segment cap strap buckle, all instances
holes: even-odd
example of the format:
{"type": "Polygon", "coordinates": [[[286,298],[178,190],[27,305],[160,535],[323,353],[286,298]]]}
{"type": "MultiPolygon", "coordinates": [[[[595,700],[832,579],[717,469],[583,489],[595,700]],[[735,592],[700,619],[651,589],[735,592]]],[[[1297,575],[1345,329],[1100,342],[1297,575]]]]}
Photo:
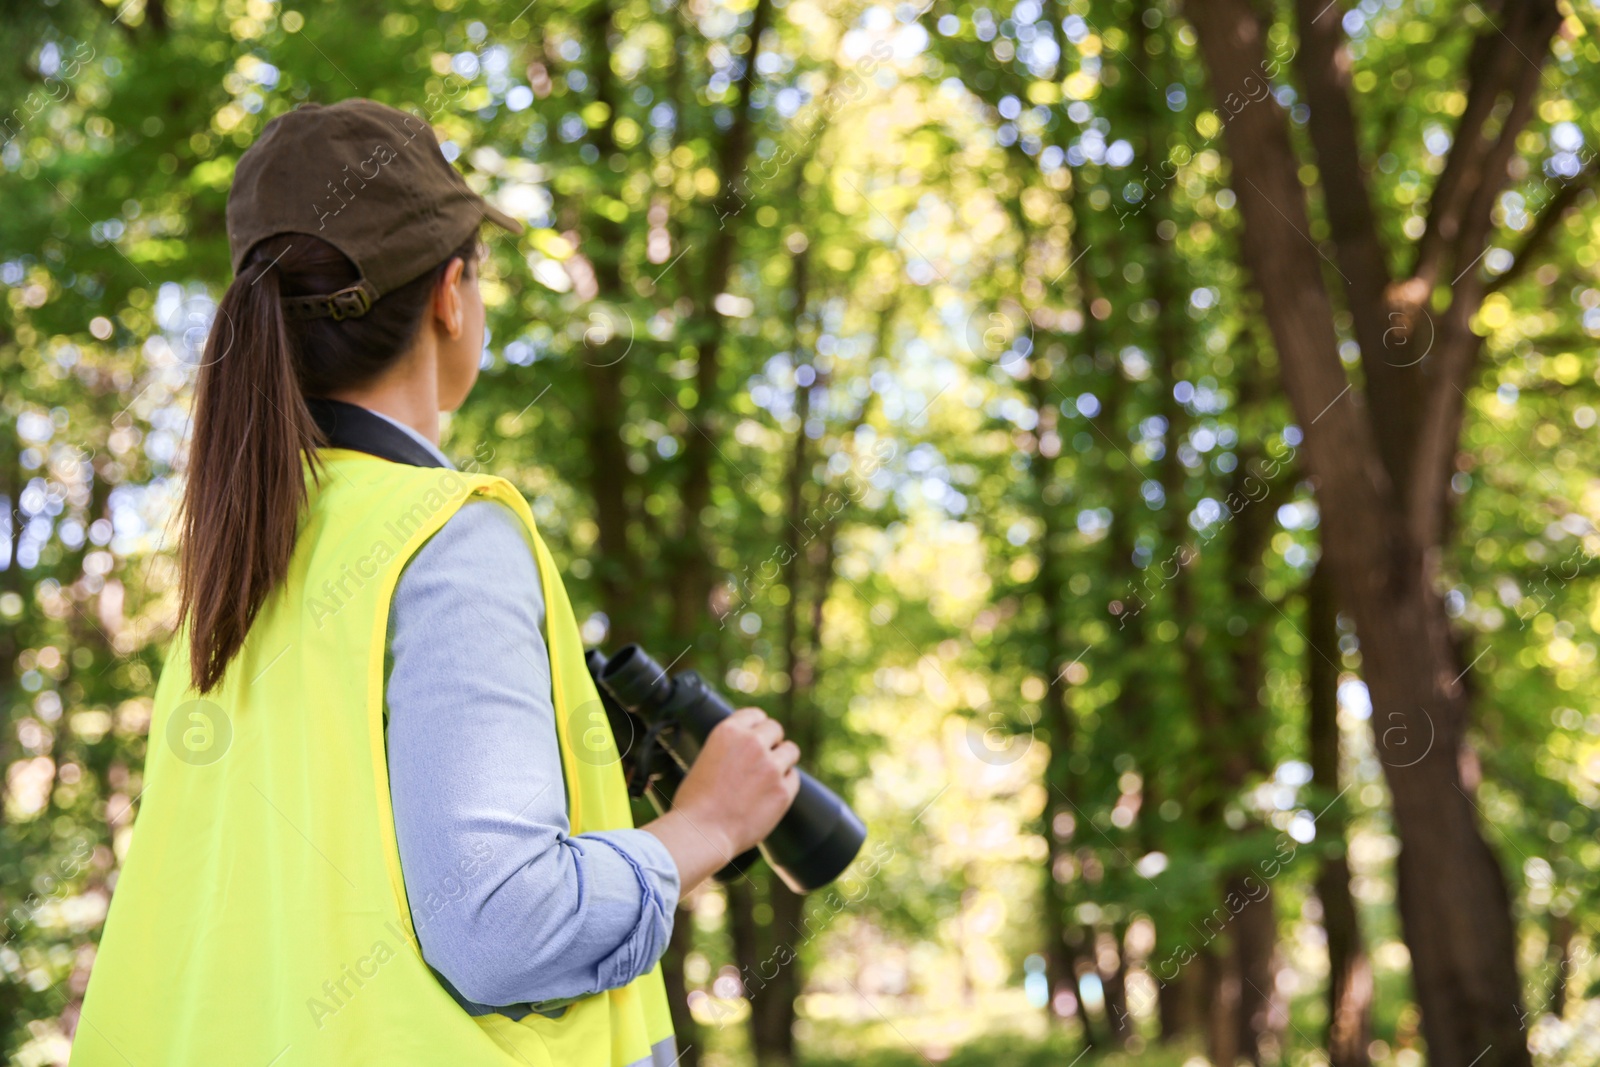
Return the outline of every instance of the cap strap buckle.
{"type": "Polygon", "coordinates": [[[357,318],[367,313],[372,304],[367,292],[362,285],[357,284],[335,292],[327,298],[328,315],[337,321],[347,318],[357,318]]]}
{"type": "Polygon", "coordinates": [[[331,294],[286,298],[281,302],[285,313],[291,317],[299,319],[312,319],[328,317],[338,321],[348,318],[358,318],[366,314],[371,308],[373,301],[369,283],[362,281],[331,294]]]}

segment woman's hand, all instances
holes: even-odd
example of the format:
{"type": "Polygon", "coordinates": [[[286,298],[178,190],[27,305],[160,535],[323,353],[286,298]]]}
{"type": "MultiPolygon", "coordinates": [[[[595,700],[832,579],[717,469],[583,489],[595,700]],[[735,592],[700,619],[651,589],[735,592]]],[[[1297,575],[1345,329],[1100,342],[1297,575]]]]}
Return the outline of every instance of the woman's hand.
{"type": "Polygon", "coordinates": [[[680,870],[680,893],[685,893],[740,854],[765,839],[789,808],[800,786],[796,767],[801,751],[793,741],[785,740],[782,726],[756,707],[741,708],[713,729],[677,791],[670,811],[644,827],[664,842],[680,870]]]}

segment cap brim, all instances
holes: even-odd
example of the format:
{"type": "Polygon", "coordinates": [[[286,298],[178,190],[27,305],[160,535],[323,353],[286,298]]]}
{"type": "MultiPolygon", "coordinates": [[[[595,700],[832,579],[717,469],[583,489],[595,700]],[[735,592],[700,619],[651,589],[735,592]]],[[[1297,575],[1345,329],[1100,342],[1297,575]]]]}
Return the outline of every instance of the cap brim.
{"type": "Polygon", "coordinates": [[[525,232],[526,227],[522,222],[504,213],[487,202],[483,200],[482,205],[483,214],[486,219],[514,235],[519,235],[525,232]]]}

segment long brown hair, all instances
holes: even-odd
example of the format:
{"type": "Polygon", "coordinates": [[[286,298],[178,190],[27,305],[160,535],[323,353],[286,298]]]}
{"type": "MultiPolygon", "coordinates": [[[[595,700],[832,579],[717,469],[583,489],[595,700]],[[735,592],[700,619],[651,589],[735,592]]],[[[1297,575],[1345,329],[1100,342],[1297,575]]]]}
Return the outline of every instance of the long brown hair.
{"type": "Polygon", "coordinates": [[[360,318],[295,319],[284,316],[281,298],[332,293],[359,281],[356,267],[330,244],[305,234],[284,234],[256,244],[220,301],[206,345],[198,383],[187,487],[181,509],[180,618],[189,624],[191,684],[203,695],[218,686],[268,595],[286,578],[302,508],[308,495],[301,455],[310,456],[314,472],[322,439],[304,400],[362,384],[377,376],[407,349],[422,323],[435,286],[452,260],[462,258],[471,270],[477,256],[477,235],[432,270],[381,298],[360,318]]]}

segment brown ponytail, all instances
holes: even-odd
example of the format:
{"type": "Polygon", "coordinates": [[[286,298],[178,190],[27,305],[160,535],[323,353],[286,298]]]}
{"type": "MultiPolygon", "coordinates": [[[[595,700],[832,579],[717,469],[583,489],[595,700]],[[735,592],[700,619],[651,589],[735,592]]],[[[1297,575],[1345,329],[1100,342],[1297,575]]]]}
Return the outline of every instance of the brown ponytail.
{"type": "Polygon", "coordinates": [[[204,695],[218,686],[268,595],[286,578],[301,514],[308,492],[301,456],[310,457],[314,472],[321,438],[304,399],[359,385],[375,377],[405,351],[419,329],[437,281],[452,259],[476,260],[476,236],[434,269],[381,298],[361,318],[293,320],[284,317],[281,298],[332,293],[359,280],[354,266],[331,245],[304,234],[287,234],[263,240],[253,249],[219,303],[199,375],[186,490],[181,510],[180,618],[189,624],[191,684],[204,695]]]}

